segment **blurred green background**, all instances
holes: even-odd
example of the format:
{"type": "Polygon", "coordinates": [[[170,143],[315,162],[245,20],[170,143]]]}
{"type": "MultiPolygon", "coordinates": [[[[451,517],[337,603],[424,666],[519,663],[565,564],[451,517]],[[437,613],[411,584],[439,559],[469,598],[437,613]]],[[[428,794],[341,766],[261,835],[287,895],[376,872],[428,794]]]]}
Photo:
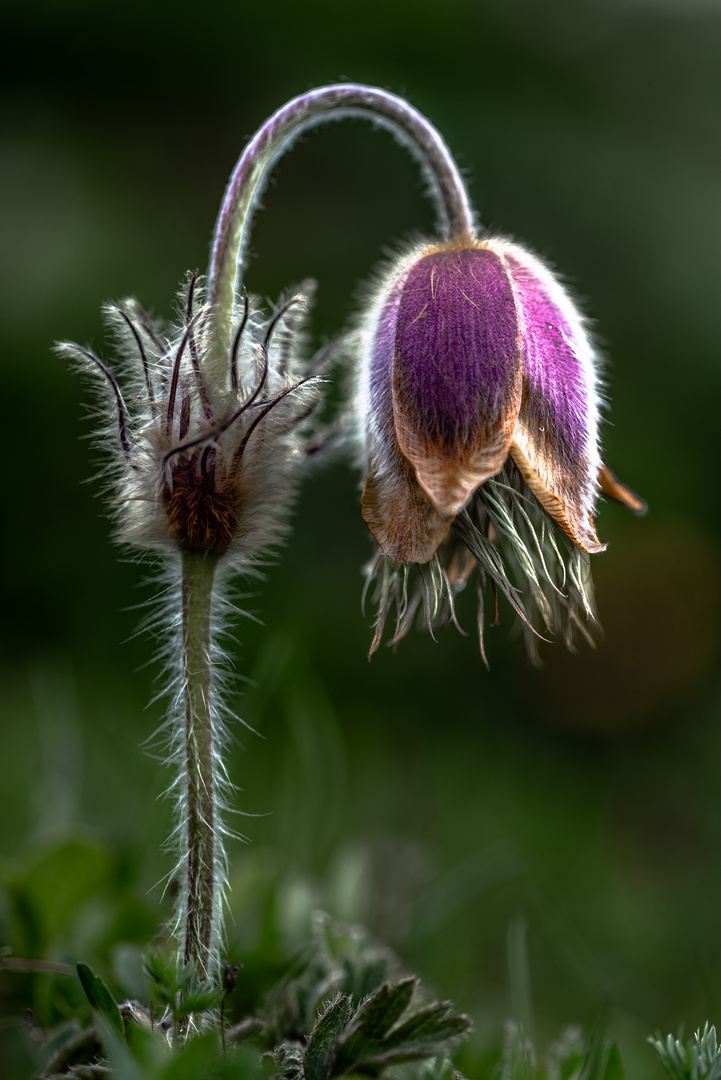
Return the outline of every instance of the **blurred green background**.
{"type": "MultiPolygon", "coordinates": [[[[233,707],[261,737],[237,725],[230,767],[247,844],[231,843],[230,955],[247,963],[236,1009],[271,977],[317,907],[371,928],[435,989],[472,1015],[477,1026],[464,1065],[472,1077],[495,1055],[509,1008],[505,941],[510,920],[526,915],[538,1038],[545,1045],[568,1024],[590,1024],[601,1011],[633,1077],[660,1074],[645,1035],[721,1020],[721,725],[718,440],[721,211],[721,6],[711,0],[505,0],[366,0],[360,5],[117,0],[5,3],[0,146],[0,375],[6,462],[3,471],[0,782],[0,944],[9,953],[92,963],[117,989],[144,996],[137,955],[171,910],[161,882],[173,864],[160,848],[170,829],[170,807],[159,798],[169,777],[141,746],[162,719],[147,639],[134,636],[150,573],[113,550],[88,444],[87,390],[48,350],[57,337],[104,347],[99,303],[132,294],[157,315],[167,315],[184,272],[206,265],[210,233],[227,177],[248,136],[285,98],[345,77],[399,91],[439,126],[467,176],[483,221],[549,257],[584,299],[606,354],[611,407],[604,430],[609,462],[651,505],[644,520],[604,505],[598,525],[609,551],[593,560],[604,640],[596,651],[543,647],[544,669],[530,669],[508,609],[487,641],[492,671],[482,668],[474,635],[412,633],[395,655],[383,650],[367,664],[371,620],[360,613],[361,573],[373,546],[359,513],[359,475],[342,459],[317,468],[301,492],[292,542],[244,606],[264,620],[237,626],[233,664],[257,684],[238,688],[233,707]]],[[[434,224],[415,165],[387,134],[357,121],[316,131],[281,162],[254,228],[248,287],[267,298],[309,276],[320,282],[311,333],[317,344],[343,330],[356,310],[358,290],[388,248],[434,224]]],[[[59,1019],[73,994],[56,979],[0,973],[0,1008],[16,1017],[31,1003],[42,1024],[59,1019]]]]}

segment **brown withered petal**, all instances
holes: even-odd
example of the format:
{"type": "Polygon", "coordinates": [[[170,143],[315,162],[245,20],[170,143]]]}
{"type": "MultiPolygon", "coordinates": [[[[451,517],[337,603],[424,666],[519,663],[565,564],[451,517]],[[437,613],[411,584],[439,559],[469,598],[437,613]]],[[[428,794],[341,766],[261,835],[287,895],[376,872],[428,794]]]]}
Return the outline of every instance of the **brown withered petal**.
{"type": "Polygon", "coordinates": [[[385,554],[395,562],[425,563],[430,560],[450,529],[455,514],[441,514],[431,505],[419,485],[409,462],[396,450],[390,447],[383,461],[383,472],[372,460],[364,485],[362,497],[362,510],[365,521],[385,554]]]}

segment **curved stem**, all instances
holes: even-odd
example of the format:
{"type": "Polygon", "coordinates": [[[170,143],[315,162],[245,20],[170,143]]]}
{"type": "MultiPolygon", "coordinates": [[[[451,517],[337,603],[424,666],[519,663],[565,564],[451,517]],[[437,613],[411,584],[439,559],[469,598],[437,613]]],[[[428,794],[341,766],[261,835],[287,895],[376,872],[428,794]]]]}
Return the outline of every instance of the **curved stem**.
{"type": "Polygon", "coordinates": [[[219,930],[220,884],[218,880],[217,819],[211,663],[211,615],[213,584],[217,562],[216,557],[198,553],[184,552],[182,558],[181,602],[182,606],[182,657],[183,675],[185,807],[185,851],[187,859],[183,905],[184,924],[182,949],[185,963],[195,961],[200,977],[205,981],[215,979],[219,930]]]}
{"type": "Polygon", "coordinates": [[[462,178],[444,141],[433,125],[403,99],[381,89],[355,84],[336,84],[310,91],[291,100],[266,121],[250,141],[237,163],[226,190],[214,232],[208,279],[208,299],[212,306],[212,337],[223,354],[229,353],[233,302],[242,285],[243,259],[251,218],[270,168],[298,135],[308,128],[324,121],[351,115],[364,116],[389,129],[410,149],[425,171],[438,212],[441,231],[447,239],[473,237],[474,217],[462,178]]]}

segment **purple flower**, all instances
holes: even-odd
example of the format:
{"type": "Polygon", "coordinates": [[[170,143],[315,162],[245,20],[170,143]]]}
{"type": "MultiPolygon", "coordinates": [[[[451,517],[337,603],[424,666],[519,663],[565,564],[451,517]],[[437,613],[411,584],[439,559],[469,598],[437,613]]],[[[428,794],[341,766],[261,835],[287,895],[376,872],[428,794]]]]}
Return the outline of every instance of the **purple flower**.
{"type": "Polygon", "coordinates": [[[379,615],[372,651],[377,647],[392,603],[398,608],[395,641],[406,632],[422,600],[431,626],[446,615],[455,620],[454,596],[478,567],[481,643],[483,649],[483,593],[486,579],[504,593],[525,621],[530,648],[534,632],[561,629],[570,645],[574,629],[594,619],[587,555],[604,550],[594,523],[599,488],[638,512],[644,509],[642,501],[616,479],[603,462],[599,441],[598,362],[583,320],[566,291],[538,259],[506,240],[466,240],[428,246],[396,266],[381,290],[366,328],[360,411],[365,418],[368,467],[363,494],[363,514],[385,557],[373,567],[372,577],[381,579],[379,615]],[[409,593],[408,567],[418,565],[421,584],[409,593]]]}

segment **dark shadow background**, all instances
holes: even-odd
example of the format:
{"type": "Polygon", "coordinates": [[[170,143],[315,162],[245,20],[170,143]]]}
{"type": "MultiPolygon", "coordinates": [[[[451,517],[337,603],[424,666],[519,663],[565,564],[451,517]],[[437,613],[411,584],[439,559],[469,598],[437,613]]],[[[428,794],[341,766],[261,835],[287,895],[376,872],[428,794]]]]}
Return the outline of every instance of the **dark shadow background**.
{"type": "MultiPolygon", "coordinates": [[[[227,177],[248,136],[287,97],[341,77],[403,93],[439,127],[466,173],[482,219],[549,258],[584,299],[606,353],[610,406],[604,433],[609,461],[652,508],[642,521],[604,505],[598,529],[610,548],[593,563],[604,642],[573,656],[546,645],[543,671],[529,668],[508,609],[489,638],[490,674],[481,665],[474,636],[412,634],[397,651],[366,660],[371,620],[360,613],[361,572],[373,548],[359,512],[359,477],[343,459],[316,470],[301,492],[293,540],[246,605],[266,623],[238,626],[237,669],[258,682],[238,696],[236,710],[264,739],[239,729],[231,764],[241,811],[263,816],[240,821],[252,845],[231,844],[231,954],[246,961],[247,996],[275,969],[316,906],[371,927],[435,988],[472,1014],[477,1030],[465,1066],[473,1077],[492,1059],[508,1014],[505,931],[518,912],[526,916],[539,1043],[544,1046],[568,1024],[588,1024],[603,1010],[610,1035],[621,1044],[629,1076],[659,1074],[645,1035],[718,1020],[721,1001],[721,845],[718,484],[721,6],[692,0],[506,0],[373,0],[345,9],[330,3],[47,2],[5,4],[6,47],[0,103],[0,309],[3,467],[0,846],[5,894],[0,906],[0,945],[66,960],[88,959],[127,993],[137,992],[137,953],[170,908],[155,884],[172,866],[158,848],[171,827],[163,770],[139,747],[160,721],[148,641],[133,636],[148,575],[110,547],[82,417],[90,393],[48,350],[57,337],[104,347],[99,304],[131,294],[166,316],[185,271],[206,265],[210,233],[227,177]],[[68,858],[84,866],[69,885],[68,858]]],[[[311,333],[317,343],[340,332],[355,312],[358,289],[388,248],[434,224],[416,167],[389,136],[360,121],[318,130],[280,163],[256,223],[247,285],[269,299],[310,275],[320,282],[311,333]]],[[[59,989],[0,972],[2,1009],[21,1016],[29,999],[49,1024],[65,1006],[59,989]]]]}

